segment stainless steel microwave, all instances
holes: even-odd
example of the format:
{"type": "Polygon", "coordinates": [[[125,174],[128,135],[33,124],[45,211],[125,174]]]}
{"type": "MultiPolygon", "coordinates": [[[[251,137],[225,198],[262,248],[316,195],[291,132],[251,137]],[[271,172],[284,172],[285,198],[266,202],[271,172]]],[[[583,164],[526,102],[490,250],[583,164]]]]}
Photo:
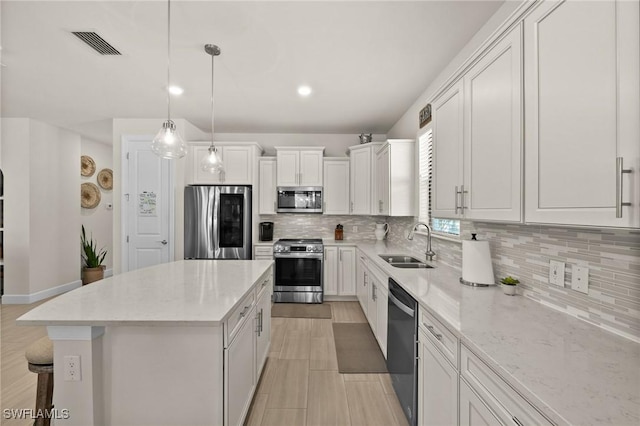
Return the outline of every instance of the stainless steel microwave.
{"type": "Polygon", "coordinates": [[[323,213],[322,187],[277,187],[277,207],[276,211],[279,213],[323,213]]]}

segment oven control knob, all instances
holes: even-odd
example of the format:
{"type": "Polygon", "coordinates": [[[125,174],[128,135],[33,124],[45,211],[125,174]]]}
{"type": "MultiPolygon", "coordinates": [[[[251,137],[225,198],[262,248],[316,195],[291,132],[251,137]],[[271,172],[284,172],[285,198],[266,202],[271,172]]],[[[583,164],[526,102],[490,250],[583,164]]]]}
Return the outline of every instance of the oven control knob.
{"type": "Polygon", "coordinates": [[[313,252],[313,246],[311,245],[307,245],[306,250],[308,252],[313,252]]]}
{"type": "Polygon", "coordinates": [[[278,253],[282,251],[283,249],[284,248],[280,245],[275,245],[273,250],[275,251],[273,252],[278,252],[278,253]]]}

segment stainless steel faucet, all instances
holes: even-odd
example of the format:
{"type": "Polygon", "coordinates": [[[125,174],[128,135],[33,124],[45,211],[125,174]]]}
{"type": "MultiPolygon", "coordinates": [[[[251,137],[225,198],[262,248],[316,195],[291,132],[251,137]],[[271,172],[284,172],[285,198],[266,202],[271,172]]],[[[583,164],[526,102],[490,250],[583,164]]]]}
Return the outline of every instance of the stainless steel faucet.
{"type": "Polygon", "coordinates": [[[424,226],[427,230],[427,248],[425,254],[426,258],[431,262],[436,254],[432,249],[431,244],[431,240],[432,232],[431,228],[428,224],[421,222],[417,222],[409,233],[407,237],[408,240],[413,240],[414,234],[419,226],[424,226]]]}

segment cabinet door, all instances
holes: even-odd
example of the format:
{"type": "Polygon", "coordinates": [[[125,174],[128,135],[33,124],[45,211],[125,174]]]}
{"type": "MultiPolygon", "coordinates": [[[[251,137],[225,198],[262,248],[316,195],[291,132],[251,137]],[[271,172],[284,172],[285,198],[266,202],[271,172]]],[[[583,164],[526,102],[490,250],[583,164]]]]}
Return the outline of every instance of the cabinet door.
{"type": "Polygon", "coordinates": [[[517,26],[501,40],[464,75],[464,188],[467,193],[462,195],[461,202],[465,218],[482,220],[521,221],[522,189],[521,171],[522,151],[522,47],[521,26],[517,26]]]}
{"type": "Polygon", "coordinates": [[[226,414],[225,425],[241,425],[251,402],[253,391],[255,384],[255,346],[254,321],[250,320],[255,316],[255,307],[249,313],[240,330],[235,336],[229,347],[225,351],[225,359],[226,391],[225,396],[226,414]]]}
{"type": "Polygon", "coordinates": [[[463,183],[462,165],[463,155],[463,82],[459,81],[436,100],[434,101],[432,109],[433,113],[433,200],[432,213],[433,217],[450,218],[459,218],[459,196],[457,192],[463,183]]]}
{"type": "Polygon", "coordinates": [[[368,305],[366,295],[367,295],[367,291],[368,271],[366,265],[366,259],[363,254],[359,254],[358,257],[356,269],[356,292],[358,300],[360,304],[361,308],[366,315],[368,305]]]}
{"type": "Polygon", "coordinates": [[[388,169],[389,180],[385,190],[388,195],[387,206],[384,208],[389,216],[414,216],[416,213],[414,205],[414,200],[416,196],[415,189],[416,176],[415,173],[416,149],[415,140],[406,139],[389,140],[388,169]]]}
{"type": "Polygon", "coordinates": [[[323,214],[339,214],[344,215],[349,214],[349,185],[346,184],[349,180],[349,159],[342,160],[324,160],[324,184],[323,189],[324,203],[323,214]]]}
{"type": "Polygon", "coordinates": [[[376,154],[376,183],[377,205],[376,213],[379,215],[389,215],[390,186],[389,188],[390,178],[389,155],[390,146],[387,144],[384,148],[376,154]]]}
{"type": "Polygon", "coordinates": [[[261,158],[259,161],[259,214],[265,215],[276,214],[276,162],[275,158],[268,158],[270,159],[261,158]]]}
{"type": "Polygon", "coordinates": [[[271,324],[271,296],[272,290],[271,278],[264,281],[265,288],[261,289],[261,294],[256,305],[255,312],[256,351],[256,384],[260,376],[268,354],[270,344],[271,324]]]}
{"type": "Polygon", "coordinates": [[[531,222],[601,226],[640,227],[640,127],[638,118],[640,114],[640,64],[639,6],[637,1],[568,2],[544,2],[524,20],[525,80],[525,141],[526,205],[525,220],[531,222]],[[632,173],[622,174],[617,166],[619,157],[623,161],[624,169],[633,169],[632,173]],[[618,197],[617,184],[622,181],[622,197],[618,197]],[[629,202],[633,205],[617,208],[621,202],[629,202]]]}
{"type": "Polygon", "coordinates": [[[338,250],[338,277],[339,275],[338,284],[338,294],[352,296],[356,295],[355,280],[356,282],[356,266],[355,257],[356,251],[355,247],[340,247],[338,250]]]}
{"type": "Polygon", "coordinates": [[[387,355],[388,311],[388,291],[381,282],[376,291],[377,322],[376,330],[376,334],[380,347],[385,358],[387,355]]]}
{"type": "Polygon", "coordinates": [[[371,214],[371,206],[372,202],[371,197],[372,180],[371,147],[352,151],[350,155],[350,184],[351,214],[358,215],[367,215],[371,214]]]}
{"type": "Polygon", "coordinates": [[[254,152],[254,148],[249,146],[222,146],[221,150],[223,159],[224,170],[222,173],[222,183],[233,185],[249,185],[253,184],[253,180],[254,152]]]}
{"type": "Polygon", "coordinates": [[[299,181],[298,185],[303,186],[323,186],[323,152],[318,150],[300,150],[299,181]]]}
{"type": "Polygon", "coordinates": [[[323,265],[324,283],[324,295],[338,295],[338,248],[336,247],[324,246],[324,255],[325,257],[323,265]]]}
{"type": "Polygon", "coordinates": [[[456,370],[430,341],[422,329],[419,329],[419,352],[418,391],[419,405],[418,409],[420,425],[456,425],[458,421],[458,374],[456,370]]]}
{"type": "MultiPolygon", "coordinates": [[[[202,170],[200,166],[201,161],[208,155],[208,146],[199,145],[191,147],[191,183],[196,184],[218,184],[222,183],[222,173],[217,173],[213,174],[202,170]]],[[[218,154],[224,162],[222,147],[218,147],[218,154]]]]}
{"type": "Polygon", "coordinates": [[[500,420],[471,389],[467,383],[463,380],[460,380],[460,391],[459,412],[460,426],[475,426],[480,425],[484,426],[505,425],[500,420]]]}
{"type": "Polygon", "coordinates": [[[300,152],[299,150],[277,150],[277,186],[295,186],[299,185],[300,152]]]}
{"type": "Polygon", "coordinates": [[[369,281],[369,285],[367,297],[367,303],[368,305],[366,314],[369,324],[374,334],[376,336],[378,331],[377,324],[377,318],[378,312],[376,300],[376,294],[380,286],[379,281],[374,274],[368,274],[369,281]]]}

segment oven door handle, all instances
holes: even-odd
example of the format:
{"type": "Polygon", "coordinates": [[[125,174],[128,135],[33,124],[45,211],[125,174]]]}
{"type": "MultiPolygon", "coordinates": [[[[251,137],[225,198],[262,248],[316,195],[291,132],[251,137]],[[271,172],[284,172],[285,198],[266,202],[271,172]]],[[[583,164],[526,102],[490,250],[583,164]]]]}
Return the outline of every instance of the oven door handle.
{"type": "Polygon", "coordinates": [[[322,260],[324,256],[323,253],[319,253],[297,254],[293,255],[289,254],[284,254],[274,253],[274,258],[277,259],[315,259],[322,260]]]}
{"type": "Polygon", "coordinates": [[[390,292],[389,291],[388,297],[389,295],[389,300],[397,307],[402,311],[413,318],[415,314],[415,310],[409,307],[404,304],[399,300],[390,292]]]}

